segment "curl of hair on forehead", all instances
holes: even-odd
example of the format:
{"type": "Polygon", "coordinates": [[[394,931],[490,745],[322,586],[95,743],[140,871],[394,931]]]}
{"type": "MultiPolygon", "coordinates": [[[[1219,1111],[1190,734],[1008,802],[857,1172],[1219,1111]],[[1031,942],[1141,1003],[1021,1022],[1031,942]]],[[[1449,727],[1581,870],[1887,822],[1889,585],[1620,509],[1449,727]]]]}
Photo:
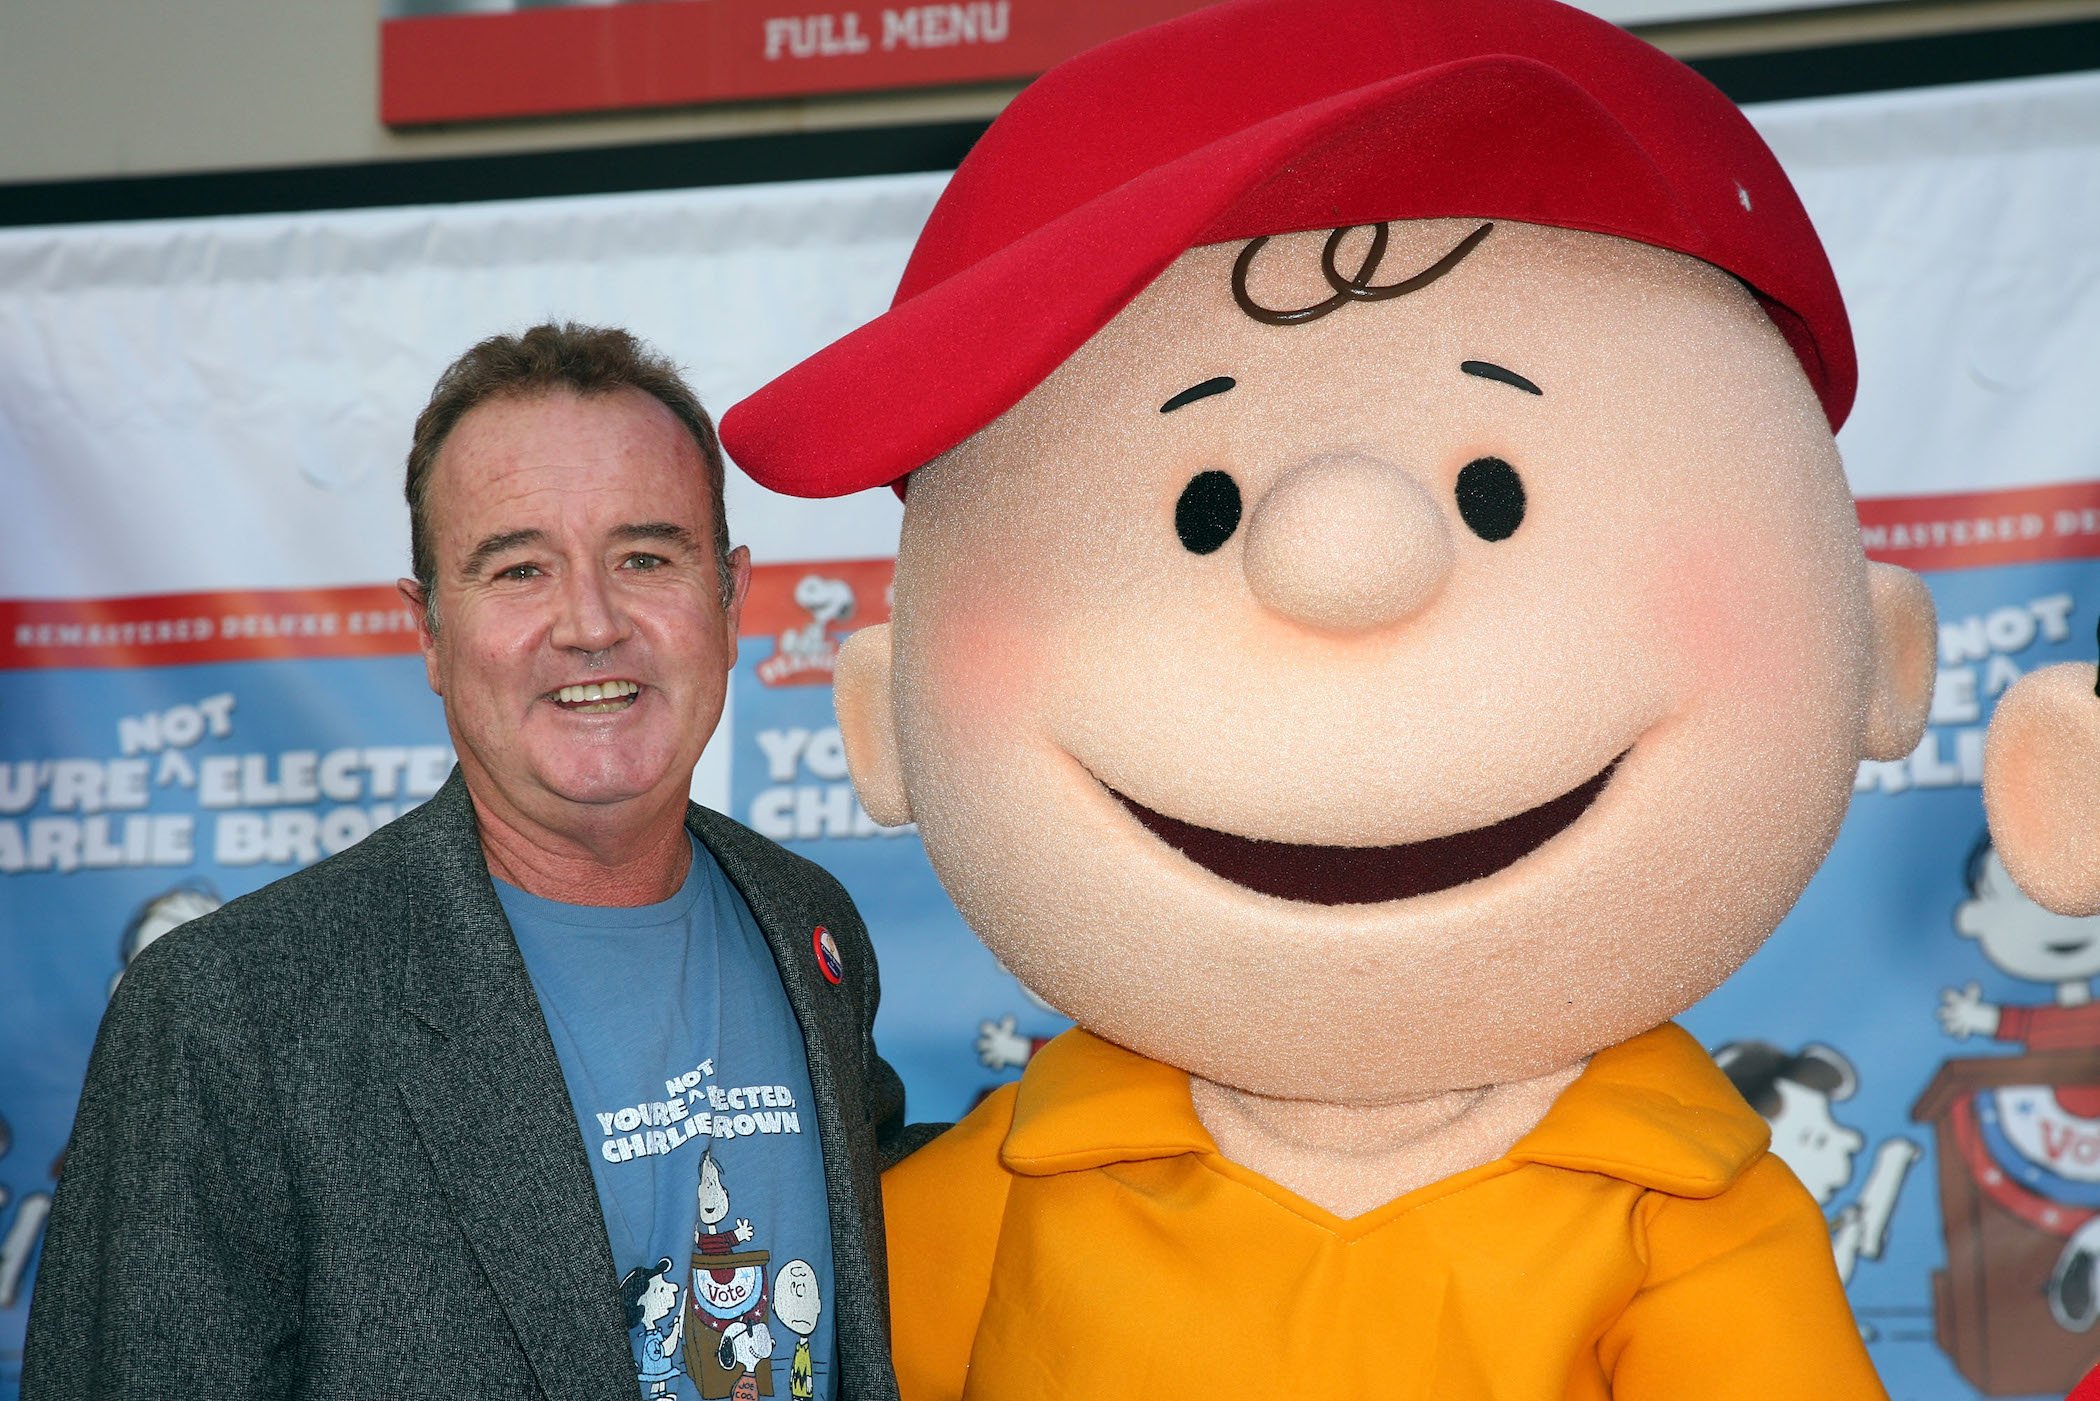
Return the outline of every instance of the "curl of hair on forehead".
{"type": "Polygon", "coordinates": [[[1351,303],[1389,300],[1424,289],[1452,270],[1482,242],[1494,228],[1492,223],[1483,223],[1423,271],[1390,283],[1374,285],[1390,239],[1390,221],[1366,226],[1341,226],[1330,231],[1320,257],[1321,274],[1334,292],[1327,299],[1294,309],[1273,309],[1256,302],[1247,286],[1254,258],[1270,239],[1265,235],[1249,240],[1237,257],[1232,270],[1231,286],[1235,302],[1247,316],[1270,325],[1297,325],[1319,319],[1351,303]],[[1369,227],[1372,231],[1370,244],[1356,271],[1345,277],[1338,266],[1338,251],[1344,238],[1357,227],[1369,227]]]}

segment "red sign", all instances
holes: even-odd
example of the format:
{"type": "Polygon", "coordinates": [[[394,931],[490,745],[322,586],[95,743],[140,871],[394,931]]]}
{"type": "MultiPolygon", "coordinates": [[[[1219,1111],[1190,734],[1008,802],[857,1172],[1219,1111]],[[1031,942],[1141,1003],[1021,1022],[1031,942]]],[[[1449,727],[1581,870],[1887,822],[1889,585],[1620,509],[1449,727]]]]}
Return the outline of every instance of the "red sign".
{"type": "Polygon", "coordinates": [[[830,685],[839,645],[854,629],[889,621],[893,560],[874,559],[803,564],[755,566],[740,622],[740,635],[749,647],[758,647],[757,677],[765,686],[830,685]]]}
{"type": "Polygon", "coordinates": [[[0,670],[115,667],[293,658],[403,655],[420,650],[415,619],[391,584],[320,589],[235,592],[78,600],[0,600],[0,670]]]}
{"type": "Polygon", "coordinates": [[[574,4],[510,12],[426,15],[384,19],[381,28],[381,117],[391,126],[1014,80],[1032,76],[1087,47],[1155,22],[1200,8],[1206,0],[978,0],[941,4],[867,3],[833,0],[627,0],[614,4],[574,4]]]}

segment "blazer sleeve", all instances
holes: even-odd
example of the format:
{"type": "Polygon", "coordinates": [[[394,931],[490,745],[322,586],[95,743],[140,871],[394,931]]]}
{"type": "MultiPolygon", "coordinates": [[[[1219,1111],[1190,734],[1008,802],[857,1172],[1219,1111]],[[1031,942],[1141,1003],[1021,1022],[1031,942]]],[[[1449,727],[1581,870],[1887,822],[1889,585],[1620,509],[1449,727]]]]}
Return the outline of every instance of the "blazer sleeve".
{"type": "Polygon", "coordinates": [[[860,1030],[862,1042],[858,1059],[864,1068],[864,1100],[875,1135],[879,1167],[884,1170],[940,1133],[947,1125],[939,1123],[907,1123],[905,1091],[901,1077],[881,1055],[875,1043],[873,1030],[880,999],[880,976],[871,941],[856,908],[852,954],[870,971],[861,984],[860,1030]]]}
{"type": "Polygon", "coordinates": [[[238,981],[194,926],[149,948],[123,977],[99,1030],[47,1227],[29,1322],[21,1392],[27,1401],[158,1395],[243,1399],[288,1395],[295,1378],[301,1274],[293,1198],[276,1124],[285,1114],[328,1111],[290,1099],[273,1083],[271,1047],[243,1004],[238,981]]]}

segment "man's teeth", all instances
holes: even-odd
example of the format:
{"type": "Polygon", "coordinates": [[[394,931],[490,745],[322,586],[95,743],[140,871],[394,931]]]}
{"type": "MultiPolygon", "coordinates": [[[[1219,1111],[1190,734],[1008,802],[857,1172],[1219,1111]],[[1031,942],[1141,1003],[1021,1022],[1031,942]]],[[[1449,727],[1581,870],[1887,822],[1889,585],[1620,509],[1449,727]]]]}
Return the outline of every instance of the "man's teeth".
{"type": "Polygon", "coordinates": [[[562,686],[556,693],[556,699],[563,705],[587,707],[601,703],[609,703],[603,707],[609,709],[638,693],[639,684],[625,680],[617,680],[612,682],[562,686]]]}

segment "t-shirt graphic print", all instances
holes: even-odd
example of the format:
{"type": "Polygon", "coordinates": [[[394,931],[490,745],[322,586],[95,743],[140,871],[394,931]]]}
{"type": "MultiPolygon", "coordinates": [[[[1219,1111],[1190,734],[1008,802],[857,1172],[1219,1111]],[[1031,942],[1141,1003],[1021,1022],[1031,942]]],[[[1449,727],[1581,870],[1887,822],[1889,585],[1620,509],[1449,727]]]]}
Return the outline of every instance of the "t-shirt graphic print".
{"type": "Polygon", "coordinates": [[[640,1395],[690,1401],[745,1401],[778,1396],[804,1401],[833,1397],[832,1268],[822,1162],[802,1040],[769,950],[742,900],[707,853],[695,844],[691,873],[671,901],[635,908],[565,906],[497,885],[549,1024],[593,1170],[625,1308],[640,1395]]]}

